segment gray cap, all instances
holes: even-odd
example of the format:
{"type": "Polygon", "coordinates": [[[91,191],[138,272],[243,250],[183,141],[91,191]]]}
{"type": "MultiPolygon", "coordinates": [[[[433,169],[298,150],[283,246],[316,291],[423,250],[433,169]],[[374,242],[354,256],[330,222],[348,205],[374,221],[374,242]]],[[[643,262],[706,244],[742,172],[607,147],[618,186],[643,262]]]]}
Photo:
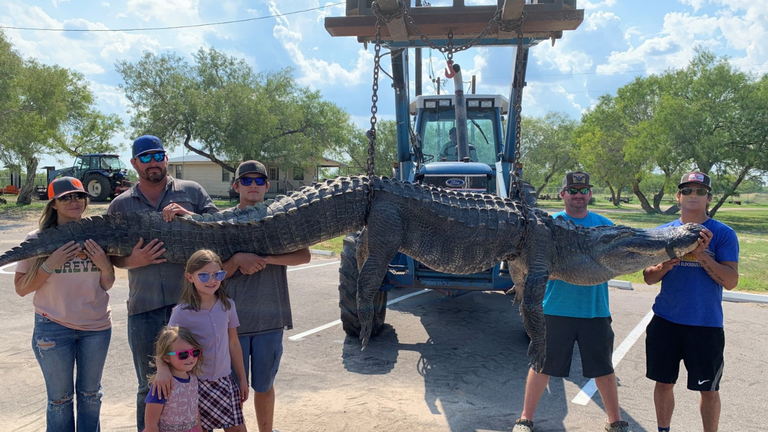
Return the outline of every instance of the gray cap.
{"type": "Polygon", "coordinates": [[[238,167],[235,174],[235,180],[237,180],[246,174],[260,174],[268,178],[268,175],[265,166],[261,163],[257,161],[253,160],[249,160],[241,163],[238,167]]]}
{"type": "Polygon", "coordinates": [[[564,178],[562,184],[562,190],[573,187],[586,187],[591,188],[592,186],[590,183],[590,174],[580,171],[575,172],[568,172],[564,178]]]}

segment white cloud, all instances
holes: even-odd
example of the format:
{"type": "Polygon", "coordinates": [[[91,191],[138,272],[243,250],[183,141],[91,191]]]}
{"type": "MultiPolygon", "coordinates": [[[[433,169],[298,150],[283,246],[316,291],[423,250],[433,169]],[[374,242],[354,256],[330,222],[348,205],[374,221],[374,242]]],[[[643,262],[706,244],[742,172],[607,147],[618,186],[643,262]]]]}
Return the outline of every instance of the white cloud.
{"type": "Polygon", "coordinates": [[[705,0],[678,0],[681,4],[685,5],[690,6],[693,8],[694,12],[696,12],[702,7],[705,0]]]}
{"type": "Polygon", "coordinates": [[[611,12],[598,11],[596,12],[587,14],[585,20],[581,27],[588,32],[596,31],[599,28],[606,27],[609,23],[613,21],[617,22],[621,22],[621,19],[615,14],[611,12]]]}
{"type": "Polygon", "coordinates": [[[106,2],[107,1],[102,1],[101,4],[102,7],[110,7],[110,3],[106,2]]]}
{"type": "Polygon", "coordinates": [[[586,10],[597,9],[605,7],[611,8],[616,4],[616,0],[607,0],[596,2],[592,2],[588,0],[582,0],[578,2],[578,7],[586,10]]]}
{"type": "Polygon", "coordinates": [[[197,20],[198,16],[198,1],[194,0],[165,0],[161,1],[151,0],[129,0],[126,5],[126,9],[133,14],[146,22],[156,19],[163,22],[178,21],[191,18],[197,20]]]}
{"type": "Polygon", "coordinates": [[[52,0],[52,5],[53,3],[54,7],[58,7],[59,3],[69,2],[69,0],[52,0]]]}
{"type": "Polygon", "coordinates": [[[721,10],[714,16],[674,12],[665,14],[663,27],[655,36],[643,38],[635,27],[626,30],[624,37],[628,47],[625,51],[615,51],[611,53],[606,64],[597,65],[597,73],[618,73],[637,69],[639,65],[654,74],[668,68],[678,68],[686,65],[694,55],[694,47],[703,47],[721,55],[729,55],[733,64],[747,71],[762,73],[768,72],[768,50],[764,42],[768,36],[768,0],[762,0],[755,2],[715,0],[728,7],[721,10]],[[640,42],[637,46],[633,46],[633,40],[640,42]]]}
{"type": "Polygon", "coordinates": [[[593,63],[592,58],[585,52],[574,48],[569,44],[567,40],[562,40],[553,47],[546,43],[542,43],[536,49],[531,51],[539,66],[545,69],[554,68],[563,73],[582,73],[591,70],[593,63]]]}
{"type": "MultiPolygon", "coordinates": [[[[306,56],[301,47],[303,40],[303,36],[300,30],[301,25],[292,26],[287,16],[276,16],[277,23],[273,29],[273,35],[288,52],[300,73],[296,80],[303,85],[308,85],[316,88],[325,84],[343,84],[349,86],[353,86],[361,83],[363,79],[371,73],[373,55],[363,49],[358,49],[356,61],[351,69],[346,69],[336,62],[306,56]]],[[[270,1],[269,6],[271,14],[279,15],[280,11],[274,1],[270,1]]],[[[319,51],[314,51],[314,46],[307,49],[319,54],[319,51]]]]}

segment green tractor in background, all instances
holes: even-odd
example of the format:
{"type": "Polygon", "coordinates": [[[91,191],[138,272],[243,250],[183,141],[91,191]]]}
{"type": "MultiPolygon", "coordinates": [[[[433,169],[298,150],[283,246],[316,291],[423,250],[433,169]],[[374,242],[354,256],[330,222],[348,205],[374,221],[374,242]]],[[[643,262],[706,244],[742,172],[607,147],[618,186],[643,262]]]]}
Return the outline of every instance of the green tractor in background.
{"type": "MultiPolygon", "coordinates": [[[[47,185],[56,178],[60,176],[70,176],[81,180],[92,201],[97,202],[104,202],[109,198],[113,198],[131,187],[132,183],[128,180],[127,167],[116,154],[98,154],[77,155],[72,167],[57,170],[52,166],[43,167],[47,170],[47,185]]],[[[36,190],[39,200],[48,200],[47,186],[37,186],[36,190]]]]}

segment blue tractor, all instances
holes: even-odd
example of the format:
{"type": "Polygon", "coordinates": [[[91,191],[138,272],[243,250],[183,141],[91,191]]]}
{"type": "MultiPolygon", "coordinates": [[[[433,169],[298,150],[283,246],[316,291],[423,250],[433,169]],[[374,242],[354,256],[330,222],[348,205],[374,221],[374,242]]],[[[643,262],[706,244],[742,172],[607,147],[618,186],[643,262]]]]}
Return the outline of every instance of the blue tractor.
{"type": "MultiPolygon", "coordinates": [[[[529,48],[547,40],[556,41],[565,30],[574,30],[583,20],[583,10],[576,9],[576,0],[506,0],[498,0],[498,6],[465,6],[463,0],[454,0],[452,7],[419,7],[422,3],[417,0],[415,5],[399,0],[347,0],[346,17],[327,17],[325,25],[331,36],[357,36],[360,42],[376,44],[375,69],[378,65],[380,46],[390,49],[392,86],[395,90],[398,163],[392,175],[399,180],[473,192],[486,192],[505,197],[519,195],[519,188],[532,192],[533,188],[514,179],[522,177],[522,166],[519,162],[519,144],[522,92],[524,87],[529,48]],[[510,98],[499,95],[464,94],[461,67],[452,63],[452,53],[473,46],[517,46],[510,98]],[[454,79],[455,94],[420,95],[420,47],[429,47],[448,54],[447,77],[454,79]],[[411,102],[409,87],[409,48],[417,48],[416,95],[411,102]]],[[[508,270],[502,262],[483,272],[469,275],[457,275],[438,272],[403,254],[398,254],[391,263],[375,300],[376,309],[372,337],[381,331],[385,320],[388,292],[395,287],[428,288],[453,296],[480,290],[509,290],[514,288],[508,270]]],[[[360,328],[357,312],[358,234],[345,237],[341,258],[339,287],[341,320],[347,334],[358,337],[360,328]]],[[[378,86],[374,72],[374,104],[378,86]]]]}
{"type": "MultiPolygon", "coordinates": [[[[58,170],[51,166],[44,167],[47,171],[47,185],[56,178],[60,176],[70,176],[81,180],[92,201],[101,202],[114,197],[129,189],[132,185],[127,176],[127,168],[117,154],[92,154],[80,155],[75,158],[73,166],[58,170]]],[[[36,190],[40,200],[48,200],[47,187],[38,186],[36,190]]]]}

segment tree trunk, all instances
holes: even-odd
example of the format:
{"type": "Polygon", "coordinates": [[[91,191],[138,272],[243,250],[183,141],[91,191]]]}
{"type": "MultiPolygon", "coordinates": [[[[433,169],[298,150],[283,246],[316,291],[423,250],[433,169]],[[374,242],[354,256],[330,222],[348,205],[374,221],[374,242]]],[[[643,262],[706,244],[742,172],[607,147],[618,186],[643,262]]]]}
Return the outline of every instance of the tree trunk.
{"type": "Polygon", "coordinates": [[[656,213],[656,210],[651,206],[642,192],[639,187],[639,181],[635,178],[632,183],[632,188],[634,193],[638,198],[640,202],[642,208],[646,213],[651,214],[656,213]]]}
{"type": "Polygon", "coordinates": [[[679,210],[679,207],[677,203],[673,205],[665,211],[664,210],[663,214],[668,215],[672,215],[676,214],[679,210]]]}
{"type": "Polygon", "coordinates": [[[733,193],[738,187],[752,168],[750,164],[741,169],[737,178],[733,184],[729,186],[715,205],[715,206],[710,209],[708,213],[710,217],[714,218],[714,216],[719,209],[733,193]]]}
{"type": "Polygon", "coordinates": [[[39,162],[37,158],[33,156],[27,160],[26,168],[27,170],[27,177],[26,182],[22,186],[19,195],[17,199],[17,203],[27,205],[31,203],[31,199],[34,191],[34,183],[37,169],[39,162]]]}
{"type": "Polygon", "coordinates": [[[611,200],[614,206],[617,207],[619,206],[619,201],[616,193],[612,185],[606,181],[606,183],[611,193],[611,200]]]}

